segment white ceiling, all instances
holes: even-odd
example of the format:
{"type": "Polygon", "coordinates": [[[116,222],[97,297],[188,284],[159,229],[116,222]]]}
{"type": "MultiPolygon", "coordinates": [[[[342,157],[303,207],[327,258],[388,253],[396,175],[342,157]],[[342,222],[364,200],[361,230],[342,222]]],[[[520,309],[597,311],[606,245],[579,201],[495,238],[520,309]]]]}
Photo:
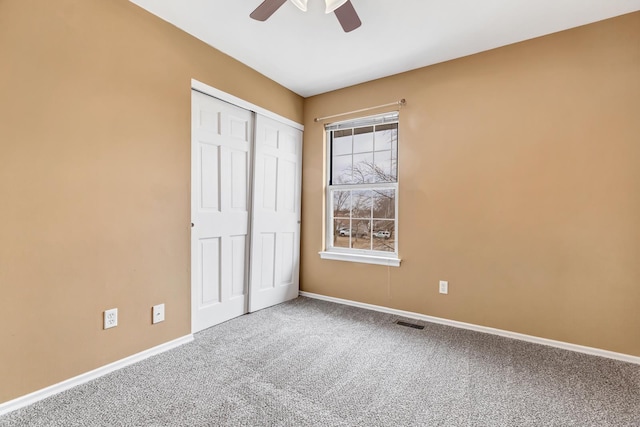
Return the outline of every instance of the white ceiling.
{"type": "Polygon", "coordinates": [[[627,13],[640,10],[640,0],[351,0],[363,23],[361,27],[350,33],[343,32],[334,14],[325,15],[323,0],[310,0],[306,14],[287,1],[266,23],[249,19],[249,15],[263,0],[130,0],[136,4],[229,55],[304,97],[318,94],[506,45],[627,13]]]}

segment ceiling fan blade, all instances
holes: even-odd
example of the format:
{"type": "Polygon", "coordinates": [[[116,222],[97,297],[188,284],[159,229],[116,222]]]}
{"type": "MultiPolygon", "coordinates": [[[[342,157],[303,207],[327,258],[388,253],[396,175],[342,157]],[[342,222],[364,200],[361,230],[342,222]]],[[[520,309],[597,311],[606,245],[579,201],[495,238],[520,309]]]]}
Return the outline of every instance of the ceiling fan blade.
{"type": "Polygon", "coordinates": [[[265,21],[283,5],[287,0],[266,0],[258,6],[250,15],[250,17],[256,20],[261,21],[265,21]]]}
{"type": "Polygon", "coordinates": [[[335,9],[335,14],[342,27],[345,32],[349,32],[354,30],[361,26],[362,23],[359,17],[350,0],[336,10],[335,9]]]}

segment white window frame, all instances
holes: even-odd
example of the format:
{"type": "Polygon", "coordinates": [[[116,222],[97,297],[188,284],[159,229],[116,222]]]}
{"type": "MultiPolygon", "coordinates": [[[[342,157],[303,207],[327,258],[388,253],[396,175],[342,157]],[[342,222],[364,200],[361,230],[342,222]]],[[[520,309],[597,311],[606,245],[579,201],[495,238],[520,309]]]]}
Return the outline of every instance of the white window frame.
{"type": "Polygon", "coordinates": [[[318,253],[324,259],[382,265],[399,267],[401,260],[398,254],[398,213],[399,199],[398,195],[399,181],[399,164],[398,160],[400,148],[400,132],[398,126],[398,140],[396,146],[396,156],[397,166],[395,182],[387,182],[360,184],[330,184],[332,159],[330,133],[338,126],[342,124],[353,124],[353,128],[373,124],[382,124],[399,123],[398,112],[393,111],[382,114],[354,119],[343,122],[329,124],[324,128],[327,139],[325,156],[326,160],[326,175],[327,179],[325,191],[326,220],[325,229],[325,250],[318,253]],[[394,241],[394,252],[349,248],[333,247],[334,228],[333,207],[333,191],[366,190],[393,190],[395,194],[395,212],[393,237],[394,241]],[[396,119],[383,121],[376,123],[376,119],[382,120],[392,114],[396,115],[396,119]]]}

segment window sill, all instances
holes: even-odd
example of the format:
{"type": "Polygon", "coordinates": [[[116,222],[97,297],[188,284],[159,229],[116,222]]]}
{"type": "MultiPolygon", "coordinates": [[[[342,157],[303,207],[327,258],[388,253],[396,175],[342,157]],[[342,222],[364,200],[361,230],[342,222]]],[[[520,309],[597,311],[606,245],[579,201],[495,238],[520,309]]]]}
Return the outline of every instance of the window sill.
{"type": "Polygon", "coordinates": [[[381,265],[396,267],[400,266],[401,259],[394,257],[386,257],[380,256],[359,254],[335,252],[323,251],[318,253],[322,259],[352,262],[361,263],[381,265]]]}

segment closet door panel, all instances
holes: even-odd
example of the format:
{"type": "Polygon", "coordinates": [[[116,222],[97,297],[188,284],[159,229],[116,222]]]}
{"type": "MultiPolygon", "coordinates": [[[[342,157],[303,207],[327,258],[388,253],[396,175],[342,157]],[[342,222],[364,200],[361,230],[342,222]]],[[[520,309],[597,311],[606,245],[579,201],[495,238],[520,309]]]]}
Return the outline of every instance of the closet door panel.
{"type": "Polygon", "coordinates": [[[254,311],[298,297],[299,285],[300,234],[301,170],[302,131],[260,115],[256,116],[254,191],[252,217],[252,239],[249,310],[254,311]]]}
{"type": "Polygon", "coordinates": [[[243,314],[247,312],[248,293],[247,280],[247,248],[249,225],[250,150],[252,145],[253,113],[193,90],[192,95],[192,269],[192,331],[196,332],[243,314]]]}

